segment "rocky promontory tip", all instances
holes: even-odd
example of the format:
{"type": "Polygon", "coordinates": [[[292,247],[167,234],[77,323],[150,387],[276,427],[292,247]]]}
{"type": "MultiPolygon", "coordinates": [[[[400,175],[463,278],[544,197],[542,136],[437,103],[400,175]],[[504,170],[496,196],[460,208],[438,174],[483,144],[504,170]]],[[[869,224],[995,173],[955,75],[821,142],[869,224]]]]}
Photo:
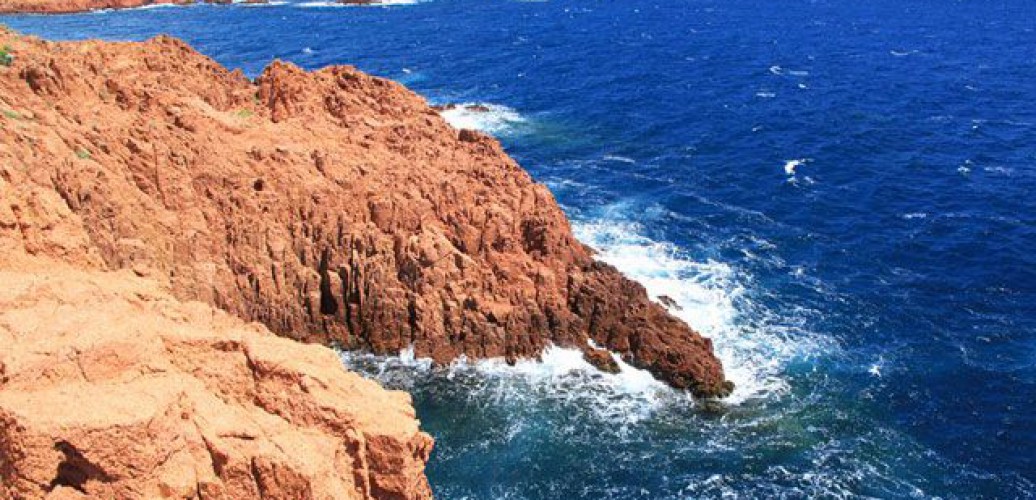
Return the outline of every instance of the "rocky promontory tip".
{"type": "Polygon", "coordinates": [[[534,357],[551,344],[587,350],[591,341],[665,381],[700,396],[722,396],[731,390],[709,342],[649,299],[643,287],[592,257],[592,251],[577,241],[553,196],[504,153],[497,140],[477,132],[453,130],[423,99],[395,83],[341,65],[308,73],[289,63],[274,62],[254,82],[213,62],[176,39],[158,38],[142,43],[51,43],[6,34],[15,61],[0,74],[5,111],[23,118],[4,118],[4,167],[25,179],[21,188],[57,192],[85,229],[92,247],[110,270],[145,265],[167,276],[178,298],[203,301],[289,337],[391,355],[412,347],[417,355],[445,363],[460,357],[534,357]]]}

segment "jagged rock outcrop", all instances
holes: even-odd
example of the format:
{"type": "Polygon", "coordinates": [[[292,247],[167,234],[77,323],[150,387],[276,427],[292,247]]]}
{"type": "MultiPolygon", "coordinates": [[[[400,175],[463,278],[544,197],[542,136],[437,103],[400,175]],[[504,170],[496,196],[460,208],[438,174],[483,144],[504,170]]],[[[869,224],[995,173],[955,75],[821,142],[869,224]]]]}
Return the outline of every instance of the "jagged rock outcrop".
{"type": "Polygon", "coordinates": [[[156,281],[139,277],[131,271],[109,272],[6,252],[0,260],[0,446],[0,499],[62,498],[280,498],[431,498],[423,470],[431,449],[431,438],[419,430],[408,394],[383,390],[376,384],[346,371],[332,350],[277,337],[257,323],[248,324],[206,304],[176,300],[156,281]]]}
{"type": "MultiPolygon", "coordinates": [[[[233,0],[0,0],[0,14],[22,13],[45,14],[60,14],[82,12],[103,9],[118,9],[142,7],[152,5],[187,5],[201,2],[226,4],[233,3],[233,0]]],[[[240,3],[266,3],[267,0],[245,0],[240,3]]]]}
{"type": "MultiPolygon", "coordinates": [[[[168,278],[176,297],[203,301],[289,337],[390,354],[412,346],[417,354],[445,363],[457,357],[536,357],[549,343],[586,349],[590,340],[673,385],[705,397],[730,391],[710,342],[649,300],[643,288],[592,257],[592,251],[574,239],[567,221],[551,194],[506,155],[496,140],[475,131],[454,131],[423,99],[397,84],[340,65],[309,73],[287,63],[273,62],[255,82],[225,69],[174,38],[157,38],[144,43],[51,43],[7,33],[2,39],[16,57],[12,66],[0,69],[0,104],[5,114],[0,132],[0,175],[18,191],[56,193],[85,228],[87,244],[108,269],[148,266],[168,278]]],[[[7,228],[8,236],[32,252],[33,238],[7,228]]]]}

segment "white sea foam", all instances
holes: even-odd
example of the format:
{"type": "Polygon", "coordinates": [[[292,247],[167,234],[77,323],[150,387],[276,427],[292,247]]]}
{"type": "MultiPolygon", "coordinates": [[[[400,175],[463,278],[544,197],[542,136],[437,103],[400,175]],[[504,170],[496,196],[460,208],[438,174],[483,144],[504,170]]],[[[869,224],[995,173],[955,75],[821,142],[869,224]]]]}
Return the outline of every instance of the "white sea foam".
{"type": "Polygon", "coordinates": [[[712,339],[716,353],[723,363],[727,377],[736,384],[734,394],[724,402],[735,404],[751,399],[784,393],[790,387],[782,377],[783,366],[802,350],[795,340],[784,335],[789,327],[776,325],[768,326],[765,318],[750,318],[746,316],[766,316],[748,299],[743,281],[728,264],[710,260],[701,263],[690,259],[672,244],[657,242],[643,236],[638,224],[610,221],[575,223],[574,230],[580,240],[598,250],[597,258],[617,267],[623,273],[644,285],[654,299],[664,295],[674,300],[679,307],[669,311],[712,339]]]}
{"type": "Polygon", "coordinates": [[[147,10],[171,8],[183,8],[191,6],[189,4],[159,3],[161,4],[150,4],[134,7],[117,9],[105,8],[92,10],[91,13],[96,14],[104,14],[117,11],[143,10],[147,10]]]}
{"type": "Polygon", "coordinates": [[[574,405],[594,413],[602,420],[623,425],[633,424],[649,416],[658,407],[668,401],[687,396],[670,388],[644,371],[630,366],[614,355],[622,371],[616,374],[602,373],[585,360],[581,351],[577,349],[548,346],[538,360],[522,359],[512,366],[498,358],[470,361],[463,356],[446,367],[434,368],[430,360],[415,358],[411,348],[394,357],[382,357],[352,352],[342,352],[341,357],[347,366],[373,377],[392,387],[411,390],[415,383],[438,377],[467,392],[469,397],[499,404],[523,405],[522,400],[534,405],[536,400],[551,400],[574,405]]]}
{"type": "Polygon", "coordinates": [[[234,4],[242,7],[255,8],[262,7],[266,7],[281,6],[289,3],[286,1],[269,1],[262,3],[249,3],[245,0],[234,0],[234,4]]]}
{"type": "Polygon", "coordinates": [[[352,4],[342,3],[335,1],[309,1],[296,4],[297,7],[306,8],[331,8],[354,7],[384,7],[419,4],[421,0],[382,0],[376,3],[366,4],[352,4]]]}
{"type": "Polygon", "coordinates": [[[462,103],[441,112],[444,119],[453,127],[459,129],[473,129],[492,134],[504,134],[518,125],[526,123],[526,119],[513,109],[502,105],[486,103],[462,103]]]}
{"type": "Polygon", "coordinates": [[[163,3],[158,4],[150,4],[132,8],[134,10],[146,10],[166,8],[184,7],[188,5],[183,4],[163,3]]]}

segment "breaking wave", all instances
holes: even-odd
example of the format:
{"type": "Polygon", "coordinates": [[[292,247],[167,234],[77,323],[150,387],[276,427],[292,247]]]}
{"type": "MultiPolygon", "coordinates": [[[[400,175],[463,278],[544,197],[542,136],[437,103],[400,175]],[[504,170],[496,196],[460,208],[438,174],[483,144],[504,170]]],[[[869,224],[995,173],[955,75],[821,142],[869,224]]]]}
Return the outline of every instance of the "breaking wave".
{"type": "Polygon", "coordinates": [[[453,127],[459,129],[472,129],[496,135],[502,135],[514,130],[518,126],[525,124],[527,120],[515,110],[506,106],[488,103],[474,103],[470,102],[455,105],[440,112],[444,119],[453,127]]]}
{"type": "Polygon", "coordinates": [[[676,402],[695,404],[691,397],[668,387],[645,371],[629,366],[616,356],[622,372],[615,374],[602,373],[583,359],[582,352],[576,349],[550,346],[542,354],[539,360],[526,359],[510,365],[498,358],[471,361],[463,357],[444,367],[434,367],[429,359],[415,358],[412,350],[405,351],[398,356],[378,356],[366,353],[341,352],[340,356],[347,367],[393,388],[422,392],[415,386],[419,384],[438,384],[449,389],[452,394],[464,394],[467,400],[502,407],[543,404],[551,402],[594,414],[598,420],[619,425],[633,425],[651,416],[653,412],[664,405],[676,402]]]}
{"type": "Polygon", "coordinates": [[[749,282],[726,263],[709,260],[702,262],[695,261],[673,244],[655,241],[642,235],[640,224],[605,220],[573,224],[577,238],[599,251],[597,258],[614,266],[629,277],[643,284],[653,300],[666,295],[678,305],[669,311],[713,341],[716,353],[722,362],[727,376],[736,386],[734,393],[723,402],[727,404],[738,404],[748,400],[780,395],[788,391],[789,385],[783,376],[785,366],[792,360],[807,353],[803,332],[793,324],[793,318],[783,318],[752,301],[748,291],[749,282]]]}

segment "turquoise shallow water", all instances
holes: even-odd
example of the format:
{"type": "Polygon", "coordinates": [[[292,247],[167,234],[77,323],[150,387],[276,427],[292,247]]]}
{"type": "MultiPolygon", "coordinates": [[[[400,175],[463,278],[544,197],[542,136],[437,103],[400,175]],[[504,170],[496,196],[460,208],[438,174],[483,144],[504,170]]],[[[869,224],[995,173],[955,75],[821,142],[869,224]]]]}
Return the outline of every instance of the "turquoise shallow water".
{"type": "Polygon", "coordinates": [[[712,337],[738,390],[726,403],[703,406],[631,372],[622,377],[595,376],[564,350],[550,352],[544,363],[509,368],[491,362],[436,371],[419,361],[346,355],[346,363],[414,394],[420,419],[438,441],[428,473],[442,498],[928,497],[1032,497],[1036,485],[1036,236],[1036,5],[1025,1],[955,2],[880,0],[861,5],[832,1],[574,1],[439,0],[381,8],[342,8],[292,1],[280,5],[162,8],[53,17],[9,16],[0,20],[17,29],[54,38],[142,39],[158,33],[176,34],[228,66],[256,75],[271,58],[286,58],[310,69],[343,62],[403,82],[436,102],[490,103],[490,114],[453,113],[450,121],[491,131],[536,178],[549,186],[574,222],[578,236],[654,293],[677,298],[685,320],[712,337]]]}

